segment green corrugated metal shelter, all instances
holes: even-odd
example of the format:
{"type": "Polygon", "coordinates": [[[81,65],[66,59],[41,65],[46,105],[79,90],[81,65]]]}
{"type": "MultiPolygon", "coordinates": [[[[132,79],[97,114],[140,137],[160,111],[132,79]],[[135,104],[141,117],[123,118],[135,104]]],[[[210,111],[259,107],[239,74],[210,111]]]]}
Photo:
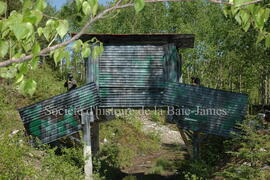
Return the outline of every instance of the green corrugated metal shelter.
{"type": "Polygon", "coordinates": [[[151,108],[152,107],[164,107],[161,102],[164,91],[164,83],[169,81],[174,82],[179,82],[181,71],[181,57],[179,54],[180,48],[192,48],[194,44],[194,35],[188,34],[135,34],[123,35],[101,34],[85,34],[80,38],[85,41],[89,40],[95,37],[104,43],[104,52],[97,60],[93,60],[90,55],[87,64],[87,76],[90,83],[91,81],[91,77],[94,77],[93,81],[96,82],[100,95],[100,107],[107,108],[141,108],[142,106],[151,108]]]}
{"type": "Polygon", "coordinates": [[[75,113],[77,105],[82,109],[88,109],[95,105],[101,108],[157,108],[167,109],[169,106],[187,108],[194,112],[197,107],[208,108],[225,109],[228,114],[209,116],[196,116],[192,112],[188,115],[176,116],[172,115],[176,123],[185,129],[197,132],[201,132],[223,136],[230,136],[230,132],[236,132],[235,124],[243,120],[246,112],[247,96],[243,94],[223,91],[202,87],[187,85],[179,83],[181,74],[181,55],[179,54],[182,48],[192,48],[194,44],[194,35],[184,34],[143,34],[123,35],[101,34],[85,34],[80,38],[84,41],[88,41],[95,37],[104,43],[104,53],[96,60],[92,60],[91,54],[86,61],[86,68],[87,84],[82,87],[33,105],[23,108],[19,110],[26,129],[29,134],[40,138],[43,143],[49,143],[62,137],[70,135],[79,131],[81,127],[80,117],[74,114],[68,115],[49,115],[45,113],[49,110],[65,108],[75,113]]]}

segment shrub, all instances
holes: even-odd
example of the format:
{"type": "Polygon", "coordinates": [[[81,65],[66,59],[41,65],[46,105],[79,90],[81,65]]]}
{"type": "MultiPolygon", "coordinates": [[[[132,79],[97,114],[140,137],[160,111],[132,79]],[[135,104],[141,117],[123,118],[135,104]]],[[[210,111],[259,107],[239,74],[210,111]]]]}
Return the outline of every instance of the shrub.
{"type": "Polygon", "coordinates": [[[250,121],[256,121],[255,117],[251,116],[244,122],[242,126],[243,134],[234,139],[231,143],[234,144],[235,149],[227,152],[232,156],[232,161],[228,165],[223,171],[224,172],[218,174],[226,178],[231,179],[252,179],[265,180],[270,178],[269,169],[263,167],[269,166],[270,160],[270,141],[269,143],[270,136],[269,129],[259,128],[260,129],[255,129],[249,126],[250,121]]]}

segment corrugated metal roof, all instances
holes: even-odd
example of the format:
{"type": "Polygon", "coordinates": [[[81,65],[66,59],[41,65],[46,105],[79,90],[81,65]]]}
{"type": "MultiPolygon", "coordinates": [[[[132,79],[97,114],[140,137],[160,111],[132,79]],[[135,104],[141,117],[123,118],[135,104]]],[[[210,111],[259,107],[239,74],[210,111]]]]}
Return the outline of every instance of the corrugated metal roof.
{"type": "MultiPolygon", "coordinates": [[[[135,44],[166,44],[173,43],[178,48],[193,48],[194,46],[194,41],[195,37],[194,34],[178,34],[174,33],[168,34],[164,33],[154,34],[86,34],[88,33],[84,34],[79,38],[85,41],[89,40],[95,37],[102,42],[106,44],[130,44],[128,45],[135,44]]],[[[70,34],[74,35],[77,33],[72,33],[70,34]]]]}
{"type": "Polygon", "coordinates": [[[243,121],[245,117],[247,109],[248,97],[246,94],[236,93],[203,87],[189,85],[177,83],[168,83],[164,95],[163,103],[169,106],[177,106],[180,110],[187,109],[191,110],[190,114],[183,113],[182,116],[175,116],[176,120],[182,127],[190,130],[197,131],[224,136],[231,136],[231,132],[236,132],[237,128],[235,127],[236,123],[243,121]]]}
{"type": "Polygon", "coordinates": [[[63,94],[53,97],[49,99],[26,107],[19,109],[20,115],[28,134],[39,138],[42,143],[49,143],[54,141],[62,137],[70,135],[75,133],[79,131],[81,127],[79,115],[81,110],[85,110],[91,107],[98,106],[99,102],[98,92],[94,83],[91,83],[86,85],[63,94]]]}

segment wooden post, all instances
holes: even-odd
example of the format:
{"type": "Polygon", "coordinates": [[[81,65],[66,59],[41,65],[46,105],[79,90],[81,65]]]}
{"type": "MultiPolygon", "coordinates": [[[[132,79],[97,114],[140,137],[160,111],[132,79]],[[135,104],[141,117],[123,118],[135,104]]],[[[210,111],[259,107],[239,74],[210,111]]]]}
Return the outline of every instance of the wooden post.
{"type": "MultiPolygon", "coordinates": [[[[99,89],[98,76],[98,60],[94,60],[90,54],[87,60],[86,58],[86,83],[95,82],[97,87],[97,89],[99,89]]],[[[96,122],[96,121],[92,123],[92,128],[91,126],[92,134],[92,140],[91,138],[92,144],[92,152],[94,156],[98,151],[99,149],[99,122],[96,122]]]]}
{"type": "Polygon", "coordinates": [[[177,126],[181,136],[187,148],[187,150],[190,156],[192,156],[192,150],[191,145],[187,137],[186,136],[186,135],[183,129],[179,126],[177,126]]]}
{"type": "Polygon", "coordinates": [[[92,151],[93,155],[96,155],[99,150],[99,122],[94,122],[91,127],[92,136],[91,140],[92,144],[92,151]]]}
{"type": "Polygon", "coordinates": [[[193,131],[192,143],[193,147],[192,156],[193,159],[199,159],[200,157],[200,151],[199,146],[200,148],[199,132],[195,131],[194,133],[193,131]]]}
{"type": "Polygon", "coordinates": [[[85,180],[93,180],[93,171],[92,156],[91,139],[91,124],[90,124],[94,119],[94,115],[92,114],[82,114],[83,131],[84,149],[85,166],[84,167],[85,176],[85,180]]]}

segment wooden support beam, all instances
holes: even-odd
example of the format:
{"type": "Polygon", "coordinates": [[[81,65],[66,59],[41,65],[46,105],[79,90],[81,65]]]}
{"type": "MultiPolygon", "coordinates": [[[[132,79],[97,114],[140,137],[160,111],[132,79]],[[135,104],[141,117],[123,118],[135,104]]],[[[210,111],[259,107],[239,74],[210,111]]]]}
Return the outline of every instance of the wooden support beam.
{"type": "Polygon", "coordinates": [[[91,121],[95,120],[94,119],[94,115],[88,114],[84,114],[83,112],[82,116],[83,132],[84,148],[84,152],[85,164],[84,168],[85,176],[85,180],[93,180],[93,171],[92,154],[91,137],[91,121]]]}
{"type": "Polygon", "coordinates": [[[192,154],[192,158],[195,159],[199,159],[200,157],[200,144],[199,140],[200,140],[199,136],[199,132],[197,131],[196,130],[193,134],[192,141],[192,148],[193,146],[192,154]]]}
{"type": "Polygon", "coordinates": [[[99,122],[95,121],[94,121],[91,126],[91,131],[92,135],[91,133],[92,151],[93,155],[96,155],[99,150],[99,128],[100,130],[99,126],[99,122]]]}
{"type": "Polygon", "coordinates": [[[187,137],[183,129],[178,125],[177,126],[177,127],[184,142],[187,148],[187,150],[190,156],[192,156],[192,146],[187,137]]]}
{"type": "Polygon", "coordinates": [[[188,130],[184,130],[185,133],[191,140],[193,136],[193,133],[192,132],[188,130]]]}

